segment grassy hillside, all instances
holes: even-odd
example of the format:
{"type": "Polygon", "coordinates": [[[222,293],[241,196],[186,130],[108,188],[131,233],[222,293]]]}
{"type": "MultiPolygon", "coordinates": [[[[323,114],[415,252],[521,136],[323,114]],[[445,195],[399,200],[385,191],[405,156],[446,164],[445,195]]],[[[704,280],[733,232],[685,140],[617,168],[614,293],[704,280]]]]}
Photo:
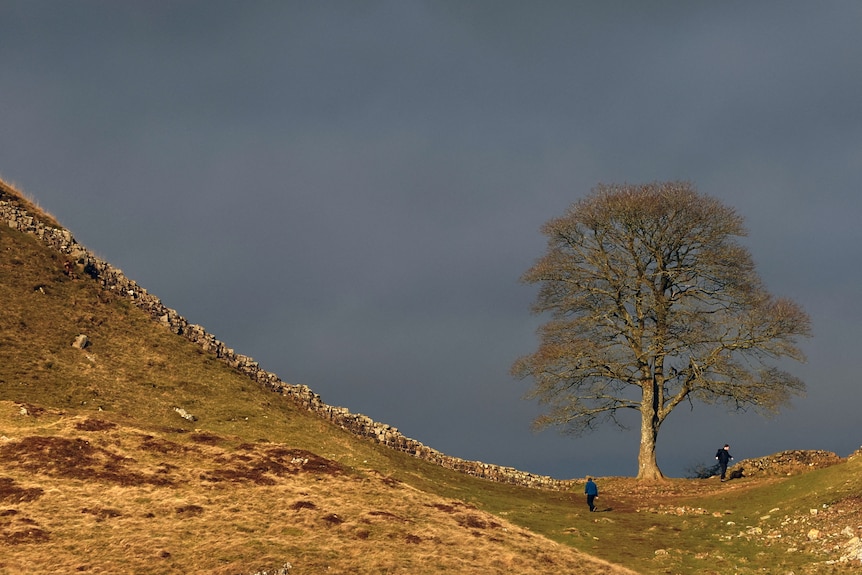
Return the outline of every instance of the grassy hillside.
{"type": "MultiPolygon", "coordinates": [[[[125,299],[101,287],[35,238],[0,225],[0,542],[0,573],[276,573],[584,573],[796,573],[852,573],[862,568],[862,562],[852,557],[853,538],[862,534],[862,458],[853,458],[828,468],[786,476],[757,476],[721,484],[713,480],[676,480],[647,485],[630,478],[601,478],[600,513],[587,513],[580,484],[568,492],[543,491],[489,482],[450,471],[351,435],[256,384],[185,339],[171,333],[125,299]],[[90,341],[82,350],[71,345],[83,333],[90,341]]],[[[27,210],[54,222],[29,202],[27,210]]],[[[16,193],[3,187],[1,201],[16,193]]]]}

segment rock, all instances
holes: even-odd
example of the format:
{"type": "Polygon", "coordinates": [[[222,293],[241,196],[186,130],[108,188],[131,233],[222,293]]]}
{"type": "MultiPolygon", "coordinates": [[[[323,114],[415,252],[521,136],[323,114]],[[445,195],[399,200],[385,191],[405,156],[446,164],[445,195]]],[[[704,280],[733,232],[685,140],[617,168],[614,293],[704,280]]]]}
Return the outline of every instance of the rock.
{"type": "Polygon", "coordinates": [[[267,570],[257,572],[253,575],[288,575],[289,571],[293,568],[290,562],[286,563],[279,569],[271,571],[267,570]]]}
{"type": "Polygon", "coordinates": [[[87,336],[83,334],[77,336],[71,346],[78,349],[85,349],[89,344],[89,340],[87,336]]]}
{"type": "Polygon", "coordinates": [[[175,407],[174,410],[177,413],[183,418],[189,421],[197,421],[197,417],[194,416],[182,408],[178,407],[175,407]]]}
{"type": "Polygon", "coordinates": [[[814,541],[820,538],[821,534],[821,532],[817,529],[812,529],[808,532],[807,537],[809,541],[814,541]]]}
{"type": "Polygon", "coordinates": [[[857,537],[853,537],[846,545],[844,550],[845,552],[839,559],[840,562],[857,561],[862,561],[862,541],[857,537]]]}

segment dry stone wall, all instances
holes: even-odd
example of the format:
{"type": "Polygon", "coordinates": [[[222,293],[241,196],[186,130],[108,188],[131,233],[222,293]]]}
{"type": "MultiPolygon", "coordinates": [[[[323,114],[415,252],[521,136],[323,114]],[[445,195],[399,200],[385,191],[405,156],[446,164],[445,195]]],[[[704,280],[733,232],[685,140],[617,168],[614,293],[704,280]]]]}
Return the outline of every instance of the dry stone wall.
{"type": "Polygon", "coordinates": [[[127,298],[170,331],[195,343],[227,364],[268,389],[292,400],[304,408],[352,433],[441,466],[474,476],[494,481],[546,489],[567,489],[572,483],[568,480],[560,480],[507,467],[451,457],[405,436],[392,426],[377,422],[362,414],[351,413],[348,409],[328,405],[306,385],[287,384],[275,374],[262,369],[253,358],[238,354],[199,325],[192,324],[174,310],[167,307],[156,297],[125,276],[121,270],[98,258],[76,241],[68,230],[48,225],[26,211],[0,181],[0,220],[11,228],[37,237],[48,246],[67,256],[69,263],[86,276],[99,283],[102,288],[127,298]]]}
{"type": "Polygon", "coordinates": [[[760,476],[786,476],[834,465],[843,461],[836,453],[822,450],[789,450],[766,456],[743,460],[730,468],[729,472],[733,473],[734,470],[738,470],[740,474],[747,477],[760,476]]]}

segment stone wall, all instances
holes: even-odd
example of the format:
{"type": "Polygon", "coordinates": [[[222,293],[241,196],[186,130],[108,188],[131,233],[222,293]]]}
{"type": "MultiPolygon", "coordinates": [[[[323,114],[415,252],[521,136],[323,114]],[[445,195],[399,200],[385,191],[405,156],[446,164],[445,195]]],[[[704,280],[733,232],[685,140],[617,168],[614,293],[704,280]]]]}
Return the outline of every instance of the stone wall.
{"type": "Polygon", "coordinates": [[[499,482],[548,489],[567,489],[572,482],[520,471],[513,468],[460,459],[446,455],[402,434],[392,426],[377,422],[364,415],[352,413],[346,408],[329,406],[307,386],[285,383],[275,374],[262,369],[251,357],[238,354],[199,325],[191,324],[174,310],[167,307],[156,297],[125,276],[121,270],[98,258],[76,241],[68,230],[46,224],[44,220],[28,213],[11,189],[0,181],[0,223],[5,222],[10,228],[36,236],[48,246],[67,256],[70,263],[86,276],[99,283],[102,288],[127,298],[170,331],[195,343],[230,366],[268,389],[292,400],[304,408],[352,433],[419,458],[466,474],[499,482]]]}
{"type": "Polygon", "coordinates": [[[821,450],[789,450],[767,456],[743,460],[728,469],[731,474],[737,469],[744,477],[762,476],[787,476],[834,465],[841,462],[842,458],[832,452],[821,450]]]}

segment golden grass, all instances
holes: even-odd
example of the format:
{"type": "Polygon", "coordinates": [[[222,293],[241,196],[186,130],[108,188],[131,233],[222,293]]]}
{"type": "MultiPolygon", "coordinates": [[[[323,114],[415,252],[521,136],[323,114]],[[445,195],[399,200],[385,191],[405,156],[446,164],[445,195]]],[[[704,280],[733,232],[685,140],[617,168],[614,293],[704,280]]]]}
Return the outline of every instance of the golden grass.
{"type": "Polygon", "coordinates": [[[299,573],[416,574],[448,572],[465,573],[597,573],[620,574],[629,572],[556,543],[462,501],[442,498],[371,470],[356,470],[301,450],[274,443],[236,444],[236,439],[204,432],[177,439],[86,417],[55,413],[23,414],[19,404],[0,401],[0,455],[5,483],[0,488],[0,573],[190,573],[241,574],[276,569],[288,563],[299,573]]]}

